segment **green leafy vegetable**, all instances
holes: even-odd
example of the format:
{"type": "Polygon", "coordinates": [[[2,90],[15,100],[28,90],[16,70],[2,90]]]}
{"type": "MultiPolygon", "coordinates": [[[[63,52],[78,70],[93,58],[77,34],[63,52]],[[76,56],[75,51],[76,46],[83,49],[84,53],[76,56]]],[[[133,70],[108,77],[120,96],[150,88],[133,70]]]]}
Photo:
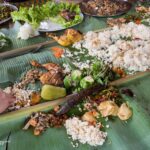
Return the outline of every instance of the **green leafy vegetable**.
{"type": "Polygon", "coordinates": [[[11,13],[11,15],[13,19],[13,21],[22,21],[26,22],[30,24],[35,28],[38,28],[40,24],[40,22],[46,19],[49,19],[56,23],[58,23],[64,26],[65,27],[69,27],[78,23],[81,22],[82,18],[81,15],[80,17],[81,11],[79,5],[71,3],[67,3],[60,2],[62,3],[58,3],[51,1],[48,2],[40,6],[33,6],[29,8],[25,7],[20,7],[19,11],[15,11],[11,13]],[[60,14],[61,10],[62,12],[64,10],[68,10],[75,13],[75,15],[74,19],[70,20],[71,21],[66,21],[60,14]]]}
{"type": "Polygon", "coordinates": [[[71,75],[72,81],[76,82],[74,83],[79,83],[82,77],[82,72],[79,70],[76,70],[72,71],[71,75]]]}
{"type": "Polygon", "coordinates": [[[99,60],[95,60],[93,64],[92,63],[91,67],[88,72],[90,72],[91,76],[92,76],[96,83],[97,83],[108,85],[106,84],[114,78],[112,70],[106,65],[101,61],[99,60]]]}
{"type": "Polygon", "coordinates": [[[43,19],[43,18],[47,17],[45,13],[44,14],[41,8],[42,7],[37,6],[33,6],[28,10],[28,14],[30,17],[31,21],[31,25],[36,26],[34,27],[38,27],[38,26],[43,19]]]}
{"type": "Polygon", "coordinates": [[[92,77],[93,76],[87,76],[83,78],[80,82],[80,86],[84,89],[89,88],[92,84],[93,86],[94,80],[92,77]]]}
{"type": "Polygon", "coordinates": [[[69,75],[65,77],[64,80],[64,85],[66,89],[67,87],[67,89],[71,87],[72,85],[72,83],[71,76],[69,75]]]}
{"type": "Polygon", "coordinates": [[[11,15],[13,19],[13,21],[17,21],[17,20],[26,22],[30,24],[35,28],[37,28],[42,20],[46,17],[41,8],[42,7],[37,6],[33,6],[29,8],[25,7],[20,7],[20,10],[19,11],[15,11],[11,13],[11,15]]]}
{"type": "Polygon", "coordinates": [[[96,84],[107,85],[110,81],[114,80],[115,76],[114,72],[106,65],[101,61],[96,59],[95,59],[93,63],[92,63],[90,67],[80,71],[81,70],[73,70],[69,75],[65,77],[64,82],[64,84],[68,91],[72,93],[73,92],[77,92],[81,91],[81,90],[89,87],[96,84]]]}
{"type": "Polygon", "coordinates": [[[1,31],[0,33],[0,49],[1,49],[10,45],[11,43],[10,39],[5,36],[1,31]]]}
{"type": "Polygon", "coordinates": [[[13,19],[13,21],[17,21],[18,20],[22,21],[29,22],[30,18],[27,12],[28,12],[28,8],[24,7],[20,7],[19,13],[18,11],[16,11],[12,12],[11,15],[13,19]]]}

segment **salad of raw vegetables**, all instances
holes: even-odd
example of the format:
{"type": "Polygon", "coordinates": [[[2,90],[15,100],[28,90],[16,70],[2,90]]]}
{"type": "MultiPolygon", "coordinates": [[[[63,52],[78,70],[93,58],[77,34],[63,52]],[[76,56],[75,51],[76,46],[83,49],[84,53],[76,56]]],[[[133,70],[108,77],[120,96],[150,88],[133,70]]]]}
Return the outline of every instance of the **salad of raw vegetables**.
{"type": "Polygon", "coordinates": [[[38,28],[40,24],[40,22],[44,20],[49,19],[54,22],[60,24],[65,27],[69,27],[76,24],[81,22],[82,21],[81,12],[79,5],[72,3],[62,2],[58,3],[51,1],[48,2],[40,6],[33,6],[33,4],[30,8],[24,7],[20,7],[19,11],[15,11],[11,13],[11,14],[13,21],[22,21],[26,22],[30,24],[35,28],[38,28]]]}

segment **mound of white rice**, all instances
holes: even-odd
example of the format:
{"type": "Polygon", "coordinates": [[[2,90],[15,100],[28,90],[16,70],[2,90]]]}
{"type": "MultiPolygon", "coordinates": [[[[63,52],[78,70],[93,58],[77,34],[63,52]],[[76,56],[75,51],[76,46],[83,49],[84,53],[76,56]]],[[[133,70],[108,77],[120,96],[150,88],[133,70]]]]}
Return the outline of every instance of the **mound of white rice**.
{"type": "Polygon", "coordinates": [[[33,29],[33,28],[30,24],[26,23],[20,27],[19,32],[17,37],[21,39],[26,40],[32,37],[40,35],[39,34],[39,32],[37,30],[33,29]]]}
{"type": "Polygon", "coordinates": [[[95,127],[91,125],[90,126],[88,122],[79,120],[77,117],[72,117],[74,118],[70,118],[66,120],[65,125],[67,132],[68,135],[71,136],[73,141],[76,141],[77,140],[83,144],[87,143],[88,144],[92,146],[96,146],[103,145],[104,141],[105,142],[107,135],[107,133],[102,131],[99,131],[101,130],[97,127],[95,127]]]}
{"type": "Polygon", "coordinates": [[[88,55],[97,57],[98,59],[102,59],[106,64],[110,64],[114,66],[114,67],[118,67],[122,68],[131,72],[144,71],[150,69],[150,28],[144,25],[138,25],[132,22],[131,22],[127,24],[123,24],[122,26],[114,26],[112,29],[101,32],[96,33],[91,31],[89,32],[85,35],[83,40],[74,44],[73,47],[74,47],[81,50],[82,52],[82,48],[84,48],[88,49],[88,55]]]}

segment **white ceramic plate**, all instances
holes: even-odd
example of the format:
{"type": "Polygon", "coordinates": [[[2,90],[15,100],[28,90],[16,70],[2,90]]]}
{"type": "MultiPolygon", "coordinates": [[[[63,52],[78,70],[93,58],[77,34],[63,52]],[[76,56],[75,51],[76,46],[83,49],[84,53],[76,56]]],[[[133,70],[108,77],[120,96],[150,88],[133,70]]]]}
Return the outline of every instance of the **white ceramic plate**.
{"type": "Polygon", "coordinates": [[[39,31],[42,32],[51,32],[63,30],[77,25],[81,23],[83,21],[84,17],[85,16],[81,13],[80,15],[82,19],[81,22],[80,22],[76,24],[66,28],[67,27],[62,26],[61,24],[53,23],[53,22],[49,20],[41,22],[41,24],[45,22],[47,22],[48,26],[46,24],[47,28],[48,29],[42,29],[40,26],[39,31]]]}

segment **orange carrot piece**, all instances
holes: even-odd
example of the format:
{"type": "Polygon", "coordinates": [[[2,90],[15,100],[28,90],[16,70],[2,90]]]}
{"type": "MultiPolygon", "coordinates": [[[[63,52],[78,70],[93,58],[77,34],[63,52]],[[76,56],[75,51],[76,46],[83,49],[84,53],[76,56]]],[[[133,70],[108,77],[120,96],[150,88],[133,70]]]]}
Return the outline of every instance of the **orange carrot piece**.
{"type": "Polygon", "coordinates": [[[61,58],[61,57],[64,52],[64,50],[62,48],[58,47],[53,47],[51,48],[53,52],[53,53],[56,58],[61,58]]]}
{"type": "Polygon", "coordinates": [[[135,20],[136,25],[137,24],[141,24],[141,20],[140,19],[136,19],[138,20],[135,20]]]}
{"type": "Polygon", "coordinates": [[[63,49],[59,47],[56,46],[51,48],[53,51],[63,51],[63,49]]]}

